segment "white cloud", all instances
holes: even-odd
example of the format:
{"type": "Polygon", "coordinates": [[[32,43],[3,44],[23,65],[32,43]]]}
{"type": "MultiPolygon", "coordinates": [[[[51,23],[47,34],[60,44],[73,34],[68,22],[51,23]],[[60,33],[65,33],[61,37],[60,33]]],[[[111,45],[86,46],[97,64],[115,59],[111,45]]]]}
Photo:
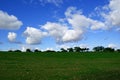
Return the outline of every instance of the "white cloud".
{"type": "Polygon", "coordinates": [[[22,44],[21,49],[22,52],[26,52],[26,49],[30,49],[32,52],[33,49],[34,48],[29,45],[23,45],[22,44]]]}
{"type": "Polygon", "coordinates": [[[62,39],[63,39],[63,42],[71,42],[80,41],[78,40],[82,39],[83,31],[81,30],[67,30],[62,39]]]}
{"type": "Polygon", "coordinates": [[[8,40],[11,42],[16,42],[16,40],[17,34],[13,32],[9,32],[8,35],[8,40]]]}
{"type": "Polygon", "coordinates": [[[89,48],[87,44],[80,44],[80,48],[89,48]]]}
{"type": "Polygon", "coordinates": [[[93,30],[97,30],[100,29],[104,30],[108,27],[102,22],[97,20],[94,20],[84,15],[83,15],[81,11],[76,9],[75,7],[69,7],[65,13],[68,23],[72,25],[74,29],[80,30],[82,30],[80,29],[85,30],[89,28],[93,30]]]}
{"type": "Polygon", "coordinates": [[[120,0],[110,0],[109,4],[102,7],[105,8],[103,7],[107,8],[107,10],[101,11],[102,17],[103,17],[105,22],[104,22],[106,26],[107,24],[108,28],[109,29],[115,27],[120,27],[120,16],[119,18],[120,12],[120,4],[119,6],[120,0]]]}
{"type": "Polygon", "coordinates": [[[65,49],[70,48],[70,45],[67,45],[63,44],[61,45],[57,45],[57,48],[64,48],[65,49]]]}
{"type": "Polygon", "coordinates": [[[0,10],[0,29],[6,29],[15,30],[20,28],[23,24],[22,22],[18,20],[16,16],[12,15],[10,15],[7,13],[0,10]]]}
{"type": "Polygon", "coordinates": [[[71,42],[75,42],[81,40],[83,38],[83,34],[85,33],[87,29],[97,30],[98,29],[105,29],[106,27],[104,23],[96,20],[94,20],[85,16],[86,15],[83,15],[81,11],[76,9],[75,7],[70,7],[66,10],[65,15],[66,17],[62,19],[62,24],[60,20],[60,22],[52,23],[54,22],[48,22],[44,25],[41,27],[46,30],[47,30],[49,34],[55,38],[57,43],[71,42]]]}
{"type": "Polygon", "coordinates": [[[52,48],[46,48],[45,52],[47,50],[51,50],[51,51],[55,49],[52,48]]]}
{"type": "Polygon", "coordinates": [[[47,30],[49,34],[55,38],[57,43],[62,42],[63,42],[62,38],[68,29],[66,26],[58,23],[47,22],[46,24],[41,27],[46,30],[47,30]]]}
{"type": "Polygon", "coordinates": [[[82,31],[78,30],[74,30],[68,29],[68,26],[63,24],[58,23],[54,23],[48,22],[46,24],[41,27],[46,30],[47,30],[49,34],[55,38],[57,43],[62,43],[66,42],[79,41],[77,40],[81,39],[82,31]]]}
{"type": "Polygon", "coordinates": [[[115,44],[108,44],[108,47],[113,48],[117,48],[117,45],[115,44]]]}
{"type": "Polygon", "coordinates": [[[26,43],[29,44],[40,44],[41,43],[41,39],[48,34],[46,32],[42,32],[41,30],[31,27],[26,27],[28,28],[24,31],[24,35],[26,38],[26,43]]]}

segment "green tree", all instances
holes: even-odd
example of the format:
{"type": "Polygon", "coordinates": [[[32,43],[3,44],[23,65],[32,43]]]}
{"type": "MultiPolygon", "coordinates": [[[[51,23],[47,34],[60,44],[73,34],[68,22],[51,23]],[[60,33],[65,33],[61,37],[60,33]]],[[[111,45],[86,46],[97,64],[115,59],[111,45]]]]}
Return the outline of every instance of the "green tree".
{"type": "Polygon", "coordinates": [[[67,48],[68,52],[74,52],[74,49],[72,48],[67,48]]]}
{"type": "Polygon", "coordinates": [[[120,49],[115,50],[118,52],[120,52],[120,49]]]}
{"type": "Polygon", "coordinates": [[[33,52],[29,49],[26,49],[26,52],[33,52]]]}
{"type": "Polygon", "coordinates": [[[66,52],[68,51],[63,48],[59,49],[62,51],[60,52],[66,52]]]}
{"type": "Polygon", "coordinates": [[[106,47],[108,48],[104,48],[104,52],[114,52],[116,50],[114,48],[106,47]]]}
{"type": "Polygon", "coordinates": [[[35,48],[34,52],[42,52],[40,50],[36,49],[35,48]]]}
{"type": "Polygon", "coordinates": [[[21,50],[16,50],[13,52],[21,52],[21,50]]]}
{"type": "Polygon", "coordinates": [[[88,52],[89,50],[89,48],[84,48],[84,52],[88,52]]]}
{"type": "Polygon", "coordinates": [[[74,47],[74,51],[76,52],[80,52],[81,50],[81,48],[79,47],[74,47]]]}
{"type": "Polygon", "coordinates": [[[102,46],[96,46],[98,47],[94,47],[93,50],[96,52],[100,52],[104,51],[104,47],[102,46]]]}

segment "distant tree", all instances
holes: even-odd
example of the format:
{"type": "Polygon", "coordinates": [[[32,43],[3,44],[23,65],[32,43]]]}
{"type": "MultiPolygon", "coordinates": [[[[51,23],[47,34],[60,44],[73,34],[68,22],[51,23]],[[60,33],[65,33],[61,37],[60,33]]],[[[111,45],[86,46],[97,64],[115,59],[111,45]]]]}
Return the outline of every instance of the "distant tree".
{"type": "Polygon", "coordinates": [[[46,52],[57,52],[53,50],[45,50],[47,51],[43,51],[46,52]]]}
{"type": "Polygon", "coordinates": [[[118,52],[120,52],[120,49],[115,50],[118,52]]]}
{"type": "Polygon", "coordinates": [[[80,52],[85,52],[85,48],[81,48],[80,52]]]}
{"type": "Polygon", "coordinates": [[[84,52],[88,52],[89,50],[89,48],[84,48],[84,52]]]}
{"type": "Polygon", "coordinates": [[[29,49],[26,49],[26,52],[33,52],[29,49]]]}
{"type": "Polygon", "coordinates": [[[13,52],[13,50],[8,50],[8,52],[13,52]]]}
{"type": "Polygon", "coordinates": [[[40,50],[36,49],[35,48],[34,52],[42,52],[40,50]]]}
{"type": "Polygon", "coordinates": [[[93,50],[96,52],[100,52],[104,51],[104,47],[102,46],[96,46],[98,47],[94,47],[93,50]]]}
{"type": "Polygon", "coordinates": [[[79,47],[74,47],[74,51],[76,52],[80,52],[81,50],[81,48],[79,47]]]}
{"type": "Polygon", "coordinates": [[[21,52],[21,50],[16,50],[13,52],[21,52]]]}
{"type": "Polygon", "coordinates": [[[74,49],[72,48],[67,48],[68,52],[74,52],[74,49]]]}
{"type": "Polygon", "coordinates": [[[59,49],[62,51],[60,52],[67,52],[67,50],[63,48],[59,49]]]}
{"type": "Polygon", "coordinates": [[[114,48],[106,47],[108,48],[104,48],[104,52],[114,52],[116,50],[114,48]]]}

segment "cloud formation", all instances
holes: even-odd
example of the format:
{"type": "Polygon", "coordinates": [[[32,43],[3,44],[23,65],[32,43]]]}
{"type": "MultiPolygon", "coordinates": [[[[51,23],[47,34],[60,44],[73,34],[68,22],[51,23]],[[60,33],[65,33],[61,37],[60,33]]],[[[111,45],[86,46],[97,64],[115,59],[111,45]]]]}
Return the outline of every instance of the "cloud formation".
{"type": "Polygon", "coordinates": [[[9,41],[15,43],[13,42],[17,42],[16,41],[17,34],[13,32],[9,32],[8,35],[8,39],[9,41]]]}
{"type": "Polygon", "coordinates": [[[17,17],[13,15],[9,15],[9,14],[0,10],[0,29],[6,29],[15,30],[20,28],[23,24],[21,21],[19,21],[17,17]]]}
{"type": "Polygon", "coordinates": [[[33,45],[34,44],[40,44],[41,43],[41,39],[48,34],[46,32],[42,32],[41,30],[31,27],[27,27],[27,29],[23,32],[25,33],[23,33],[26,38],[26,43],[29,44],[33,45]]]}
{"type": "Polygon", "coordinates": [[[82,34],[82,31],[79,30],[79,31],[72,29],[68,29],[68,26],[63,24],[57,23],[47,22],[46,24],[41,27],[46,30],[47,30],[50,35],[50,36],[54,37],[57,43],[71,42],[76,41],[80,39],[82,34]]]}
{"type": "Polygon", "coordinates": [[[81,30],[85,29],[84,30],[88,28],[92,29],[93,30],[103,29],[102,30],[106,29],[106,27],[104,23],[100,21],[96,20],[94,20],[84,15],[83,15],[81,11],[76,9],[76,7],[69,7],[65,13],[68,23],[72,25],[74,28],[75,29],[80,29],[78,30],[83,29],[81,30]]]}
{"type": "MultiPolygon", "coordinates": [[[[76,42],[82,39],[84,34],[87,30],[107,30],[114,26],[120,26],[120,18],[118,17],[120,13],[120,8],[119,10],[120,4],[119,6],[120,0],[110,0],[110,3],[108,5],[104,6],[104,10],[106,8],[108,11],[100,13],[101,14],[103,15],[101,17],[105,20],[96,20],[84,15],[81,10],[77,10],[77,8],[75,7],[68,7],[66,11],[65,12],[65,18],[61,19],[62,20],[62,24],[60,21],[56,22],[46,22],[46,24],[42,25],[42,29],[43,29],[47,32],[44,32],[35,28],[29,27],[27,27],[26,31],[24,33],[26,37],[26,42],[29,44],[37,44],[41,43],[41,39],[46,35],[48,35],[54,37],[56,41],[56,43],[61,43],[72,42],[76,42]]],[[[51,3],[55,3],[56,5],[57,0],[46,0],[46,2],[51,3]]],[[[41,2],[44,0],[40,0],[41,2]]]]}
{"type": "Polygon", "coordinates": [[[76,7],[69,7],[66,11],[65,13],[65,17],[66,18],[62,19],[62,23],[58,21],[59,22],[48,22],[44,25],[41,27],[44,29],[50,34],[50,36],[54,37],[57,43],[73,42],[76,42],[82,39],[83,38],[83,34],[85,33],[87,29],[95,30],[102,29],[104,30],[106,27],[104,23],[96,20],[94,20],[85,16],[86,15],[83,15],[81,11],[76,9],[76,7]]]}
{"type": "Polygon", "coordinates": [[[117,45],[115,44],[108,44],[108,47],[113,48],[117,48],[117,45]]]}
{"type": "Polygon", "coordinates": [[[119,18],[120,12],[120,4],[119,6],[120,0],[110,0],[110,2],[108,6],[108,7],[110,10],[110,11],[107,15],[106,13],[104,17],[106,18],[107,22],[105,23],[109,23],[110,25],[110,23],[114,26],[120,26],[120,16],[119,18]]]}

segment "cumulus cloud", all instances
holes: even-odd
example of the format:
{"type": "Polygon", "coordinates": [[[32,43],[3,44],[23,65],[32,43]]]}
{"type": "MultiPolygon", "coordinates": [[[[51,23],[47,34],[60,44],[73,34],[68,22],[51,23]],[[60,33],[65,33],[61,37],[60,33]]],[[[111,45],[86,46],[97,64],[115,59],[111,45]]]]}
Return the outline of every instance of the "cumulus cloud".
{"type": "Polygon", "coordinates": [[[120,4],[119,6],[120,0],[111,0],[109,5],[107,6],[109,7],[111,11],[110,10],[109,15],[106,15],[106,16],[109,22],[110,21],[111,21],[113,26],[120,26],[120,17],[118,17],[120,14],[120,4]]]}
{"type": "Polygon", "coordinates": [[[15,30],[20,28],[23,24],[21,21],[19,21],[17,17],[13,15],[9,15],[9,14],[0,10],[0,29],[6,29],[15,30]]]}
{"type": "MultiPolygon", "coordinates": [[[[73,42],[78,41],[82,39],[84,34],[87,30],[107,30],[113,26],[120,26],[120,18],[118,17],[120,13],[120,8],[119,10],[120,5],[117,3],[120,3],[120,1],[118,0],[110,0],[110,1],[109,5],[102,7],[105,9],[111,9],[107,11],[109,12],[106,12],[101,14],[104,20],[96,20],[84,15],[81,10],[77,10],[77,8],[75,7],[68,7],[68,8],[65,12],[65,18],[61,19],[59,20],[61,21],[55,22],[47,22],[46,24],[42,25],[42,30],[43,28],[46,32],[43,32],[40,30],[30,27],[28,27],[26,31],[24,33],[26,36],[26,42],[29,44],[36,44],[40,43],[42,38],[45,36],[46,33],[47,31],[49,35],[55,38],[56,42],[58,43],[73,42]]],[[[55,1],[53,0],[47,0],[47,2],[51,3],[51,2],[55,3],[55,1]]],[[[41,2],[44,0],[40,0],[41,2]]]]}
{"type": "Polygon", "coordinates": [[[110,29],[114,27],[120,27],[120,16],[119,18],[120,13],[120,9],[119,6],[120,8],[119,2],[120,4],[120,0],[110,0],[109,4],[102,7],[102,9],[100,9],[99,14],[103,16],[100,16],[103,18],[104,22],[104,23],[107,27],[107,29],[110,29]],[[101,12],[100,13],[100,11],[101,11],[101,12]]]}
{"type": "Polygon", "coordinates": [[[104,23],[96,20],[94,20],[85,16],[86,15],[83,15],[81,11],[76,9],[76,7],[70,7],[66,10],[65,15],[66,17],[62,19],[62,23],[60,22],[55,22],[57,23],[53,22],[48,22],[44,25],[41,27],[44,29],[47,31],[48,31],[49,34],[55,38],[57,43],[71,42],[75,42],[81,40],[83,38],[83,34],[85,33],[87,29],[97,30],[98,29],[105,29],[106,27],[104,23]]]}
{"type": "Polygon", "coordinates": [[[108,44],[108,47],[113,48],[117,48],[117,45],[115,44],[108,44]]]}
{"type": "Polygon", "coordinates": [[[46,24],[41,27],[46,30],[47,30],[49,34],[55,38],[57,43],[61,43],[68,42],[77,41],[81,38],[82,32],[83,31],[77,30],[79,31],[75,30],[71,29],[73,30],[69,29],[68,30],[68,26],[63,24],[57,23],[47,22],[46,24]]]}
{"type": "Polygon", "coordinates": [[[11,42],[16,42],[16,40],[17,34],[13,32],[9,32],[8,35],[8,40],[11,42]]]}
{"type": "Polygon", "coordinates": [[[35,44],[40,44],[41,43],[41,39],[48,34],[46,32],[42,32],[41,30],[31,27],[27,27],[27,29],[23,32],[25,33],[23,33],[26,38],[26,43],[28,44],[32,44],[30,45],[35,44]]]}
{"type": "Polygon", "coordinates": [[[67,18],[68,23],[72,25],[74,29],[77,29],[82,30],[80,29],[84,30],[88,28],[93,29],[91,30],[96,30],[100,29],[105,30],[107,26],[104,24],[105,23],[97,20],[94,20],[84,15],[83,15],[81,11],[76,9],[75,7],[69,7],[65,13],[65,14],[67,18]]]}

